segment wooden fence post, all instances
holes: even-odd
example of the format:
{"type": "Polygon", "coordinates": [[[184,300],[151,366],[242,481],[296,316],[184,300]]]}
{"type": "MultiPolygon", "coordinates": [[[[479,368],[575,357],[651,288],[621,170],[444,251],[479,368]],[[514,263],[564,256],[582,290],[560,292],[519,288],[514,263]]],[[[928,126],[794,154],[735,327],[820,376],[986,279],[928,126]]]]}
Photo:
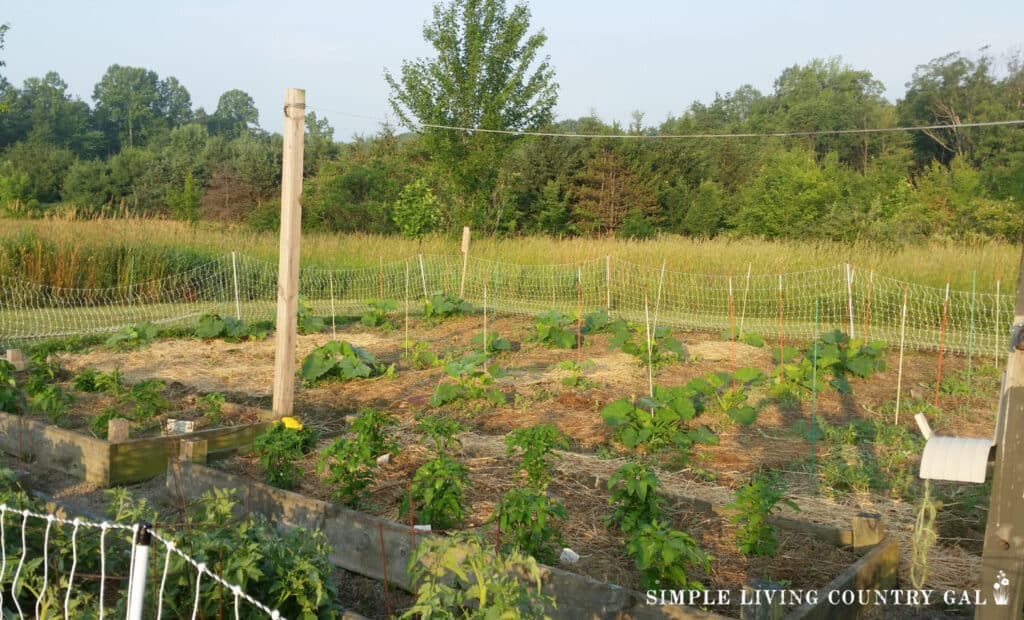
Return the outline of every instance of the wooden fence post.
{"type": "Polygon", "coordinates": [[[277,312],[275,337],[276,341],[272,412],[278,417],[292,415],[294,400],[295,368],[295,351],[300,254],[301,222],[301,210],[300,199],[302,188],[305,104],[305,90],[291,88],[286,91],[284,114],[283,153],[281,192],[281,216],[277,312]]]}

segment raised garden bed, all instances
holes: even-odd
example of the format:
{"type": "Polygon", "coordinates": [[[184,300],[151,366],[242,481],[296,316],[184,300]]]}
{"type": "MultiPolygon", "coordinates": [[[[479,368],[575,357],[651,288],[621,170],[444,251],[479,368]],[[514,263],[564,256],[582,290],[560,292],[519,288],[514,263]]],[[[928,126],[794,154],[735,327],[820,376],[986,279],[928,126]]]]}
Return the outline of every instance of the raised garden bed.
{"type": "MultiPolygon", "coordinates": [[[[322,530],[333,545],[332,562],[339,567],[385,581],[388,585],[410,590],[414,587],[404,571],[413,549],[428,534],[398,522],[345,508],[297,493],[286,491],[182,459],[177,459],[168,466],[167,487],[192,499],[214,488],[235,488],[242,495],[241,507],[264,514],[284,526],[322,530]]],[[[860,544],[860,549],[845,551],[849,563],[835,571],[833,577],[814,587],[819,593],[818,600],[789,610],[786,618],[856,618],[863,610],[857,605],[830,605],[827,593],[831,590],[895,588],[897,581],[898,546],[895,540],[885,536],[875,519],[867,519],[847,529],[780,519],[776,525],[798,537],[809,547],[860,544]]],[[[645,593],[558,568],[543,567],[544,593],[555,597],[557,609],[551,611],[554,618],[693,618],[736,617],[741,611],[737,604],[716,607],[710,612],[678,605],[651,605],[645,593]]],[[[735,603],[739,603],[742,584],[729,584],[735,603]]],[[[744,618],[763,611],[752,608],[743,609],[744,618]]]]}
{"type": "Polygon", "coordinates": [[[190,440],[204,440],[211,451],[228,450],[251,445],[257,436],[269,426],[270,412],[261,412],[254,423],[226,428],[216,428],[189,433],[112,442],[29,418],[0,412],[0,450],[22,459],[35,460],[47,467],[64,473],[74,478],[105,487],[145,480],[161,475],[166,471],[167,459],[181,454],[181,442],[190,440]]]}

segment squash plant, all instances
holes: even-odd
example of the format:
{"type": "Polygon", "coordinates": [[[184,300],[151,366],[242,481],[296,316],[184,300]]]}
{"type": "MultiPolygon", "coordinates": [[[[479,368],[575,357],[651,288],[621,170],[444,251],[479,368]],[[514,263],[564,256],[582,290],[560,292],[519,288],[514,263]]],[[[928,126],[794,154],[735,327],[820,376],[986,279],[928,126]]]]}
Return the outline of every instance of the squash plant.
{"type": "Polygon", "coordinates": [[[200,319],[195,334],[197,338],[206,339],[220,338],[229,342],[238,342],[244,340],[263,340],[267,335],[267,329],[261,326],[251,325],[242,320],[231,317],[222,317],[217,314],[205,314],[200,319]]]}
{"type": "Polygon", "coordinates": [[[618,441],[631,450],[641,448],[650,454],[669,447],[678,448],[680,460],[684,461],[694,443],[717,444],[717,438],[705,425],[689,428],[684,424],[693,420],[699,412],[697,396],[694,390],[686,386],[668,387],[654,386],[654,397],[642,397],[635,400],[619,399],[602,408],[601,415],[606,424],[614,429],[618,441]]]}
{"type": "Polygon", "coordinates": [[[566,315],[556,311],[551,311],[538,315],[535,319],[535,331],[534,340],[547,346],[564,349],[577,348],[578,338],[573,319],[566,315]]]}
{"type": "Polygon", "coordinates": [[[398,305],[396,301],[389,299],[381,299],[371,298],[366,300],[369,309],[362,314],[360,318],[360,323],[367,327],[379,327],[391,329],[398,326],[388,317],[391,312],[397,311],[398,305]]]}
{"type": "Polygon", "coordinates": [[[435,323],[450,317],[465,315],[472,313],[474,309],[472,304],[453,295],[442,292],[435,292],[429,298],[425,304],[424,309],[424,316],[427,321],[435,323]]]}
{"type": "Polygon", "coordinates": [[[370,352],[344,341],[332,341],[313,350],[303,361],[300,372],[303,381],[308,385],[314,385],[324,381],[335,380],[345,381],[357,378],[364,378],[394,375],[395,366],[382,364],[370,352]]]}
{"type": "Polygon", "coordinates": [[[513,346],[511,342],[506,338],[502,337],[495,331],[489,331],[486,336],[487,341],[484,347],[484,335],[482,332],[475,335],[472,339],[472,343],[478,348],[483,348],[487,354],[497,354],[512,350],[513,346]]]}
{"type": "Polygon", "coordinates": [[[440,383],[427,403],[431,406],[438,407],[462,399],[471,400],[485,398],[493,404],[502,405],[506,403],[506,397],[504,393],[493,386],[494,380],[506,375],[496,363],[483,368],[486,358],[482,352],[477,351],[466,354],[460,359],[448,360],[444,365],[445,374],[456,380],[456,383],[440,383]]]}
{"type": "Polygon", "coordinates": [[[614,335],[609,344],[609,348],[618,349],[637,358],[642,364],[657,367],[673,363],[686,361],[689,356],[688,352],[681,342],[670,336],[672,330],[667,326],[657,326],[651,334],[650,348],[648,347],[646,330],[635,329],[620,319],[610,323],[609,328],[614,335]]]}
{"type": "Polygon", "coordinates": [[[692,379],[688,384],[689,387],[704,397],[704,402],[709,404],[714,409],[726,415],[734,421],[743,425],[750,425],[756,420],[757,414],[756,408],[746,404],[748,397],[747,390],[753,385],[760,383],[763,379],[763,374],[758,368],[740,368],[732,374],[726,372],[710,373],[701,378],[692,379]]]}

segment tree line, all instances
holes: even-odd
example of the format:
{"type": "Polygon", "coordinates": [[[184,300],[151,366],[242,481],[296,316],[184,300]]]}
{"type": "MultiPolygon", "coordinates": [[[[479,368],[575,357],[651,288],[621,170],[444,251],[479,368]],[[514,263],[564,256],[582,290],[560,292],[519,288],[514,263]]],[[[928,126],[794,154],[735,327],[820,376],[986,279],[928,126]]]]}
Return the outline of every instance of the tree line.
{"type": "MultiPolygon", "coordinates": [[[[401,127],[382,126],[378,133],[337,143],[327,120],[307,112],[303,214],[306,230],[419,234],[431,228],[455,230],[466,224],[496,234],[611,235],[642,237],[664,232],[705,237],[720,235],[864,240],[896,244],[932,237],[1018,239],[1024,223],[1024,125],[963,126],[1024,117],[1024,57],[1018,54],[1000,62],[987,49],[970,56],[954,52],[917,67],[900,100],[888,102],[882,82],[837,58],[817,59],[782,70],[769,93],[744,85],[706,102],[693,102],[677,115],[652,125],[637,111],[626,127],[597,118],[555,119],[558,86],[553,65],[543,54],[544,31],[531,31],[529,9],[499,0],[453,0],[437,5],[423,32],[437,56],[407,61],[385,75],[401,127]],[[830,130],[948,126],[904,132],[821,134],[830,130]],[[660,136],[754,134],[755,136],[675,139],[660,136]],[[589,134],[591,138],[519,135],[531,131],[555,134],[589,134]],[[450,129],[441,126],[511,131],[504,134],[450,129]]],[[[26,80],[19,88],[0,77],[0,206],[8,215],[31,216],[68,208],[83,216],[106,213],[160,214],[183,219],[237,219],[265,229],[277,225],[280,137],[260,130],[253,99],[241,90],[225,91],[212,114],[192,107],[188,90],[176,79],[141,68],[112,65],[96,84],[90,105],[70,94],[57,72],[26,80]]]]}

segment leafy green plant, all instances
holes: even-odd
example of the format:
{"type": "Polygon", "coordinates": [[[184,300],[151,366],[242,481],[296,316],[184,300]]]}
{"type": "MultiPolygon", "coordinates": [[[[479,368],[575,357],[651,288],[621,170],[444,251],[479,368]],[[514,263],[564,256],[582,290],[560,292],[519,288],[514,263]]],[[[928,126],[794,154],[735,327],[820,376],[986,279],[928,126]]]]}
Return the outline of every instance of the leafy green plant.
{"type": "Polygon", "coordinates": [[[794,510],[800,510],[795,502],[784,498],[785,494],[777,478],[762,474],[755,474],[747,484],[737,489],[735,502],[725,507],[739,511],[730,518],[731,522],[740,526],[737,531],[737,543],[741,552],[748,555],[773,556],[778,544],[775,534],[775,528],[768,523],[767,519],[780,501],[794,510]]]}
{"type": "Polygon", "coordinates": [[[104,439],[108,438],[108,425],[110,420],[115,419],[127,419],[129,417],[114,407],[108,407],[90,420],[89,425],[90,431],[97,437],[104,439]]]}
{"type": "Polygon", "coordinates": [[[425,436],[433,445],[433,449],[438,453],[444,453],[459,447],[461,443],[456,434],[463,431],[464,427],[456,420],[443,416],[424,416],[418,420],[415,430],[425,436]]]}
{"type": "Polygon", "coordinates": [[[298,301],[296,320],[297,320],[297,333],[303,335],[319,333],[323,332],[325,328],[325,322],[323,318],[314,314],[314,310],[311,304],[306,300],[301,297],[298,301]]]}
{"type": "Polygon", "coordinates": [[[852,392],[849,375],[865,378],[874,373],[885,369],[884,352],[885,344],[879,341],[865,343],[858,339],[851,339],[843,332],[836,330],[825,334],[802,353],[791,347],[784,347],[781,353],[775,349],[771,355],[777,363],[781,355],[782,365],[775,371],[776,381],[786,389],[806,393],[815,388],[821,391],[826,384],[841,393],[848,394],[852,392]]]}
{"type": "Polygon", "coordinates": [[[416,369],[424,369],[439,366],[444,362],[438,355],[431,351],[429,343],[420,341],[416,341],[409,347],[404,356],[411,366],[416,369]]]}
{"type": "Polygon", "coordinates": [[[225,396],[219,392],[211,392],[199,398],[199,403],[202,410],[203,418],[207,421],[210,426],[217,426],[222,422],[223,407],[226,402],[225,396]]]}
{"type": "Polygon", "coordinates": [[[693,568],[700,568],[706,572],[710,571],[710,557],[688,533],[670,528],[658,520],[643,525],[628,539],[626,546],[627,555],[634,558],[636,566],[641,572],[641,589],[674,588],[693,590],[703,590],[705,585],[690,576],[693,568]]]}
{"type": "Polygon", "coordinates": [[[417,584],[415,603],[400,617],[409,620],[421,618],[491,620],[519,618],[528,619],[546,618],[546,608],[555,608],[555,599],[544,594],[540,567],[535,559],[517,552],[496,553],[491,545],[475,532],[458,532],[449,536],[425,538],[418,546],[410,559],[407,570],[411,582],[417,584]]]}
{"type": "Polygon", "coordinates": [[[386,299],[376,299],[372,298],[365,300],[370,309],[362,314],[360,321],[365,327],[381,327],[394,329],[397,325],[389,319],[389,313],[398,310],[398,304],[394,300],[386,299]]]}
{"type": "Polygon", "coordinates": [[[396,366],[380,363],[370,352],[343,341],[332,341],[313,350],[303,361],[300,372],[303,381],[308,385],[315,385],[324,381],[335,380],[345,381],[357,378],[365,378],[381,376],[393,376],[396,366]]]}
{"type": "Polygon", "coordinates": [[[122,399],[122,403],[126,404],[130,401],[132,405],[131,419],[138,421],[148,420],[168,409],[171,404],[162,394],[166,386],[161,380],[146,380],[133,385],[128,392],[122,399]]]}
{"type": "Polygon", "coordinates": [[[556,311],[551,311],[538,315],[535,319],[535,331],[534,340],[547,346],[564,349],[577,348],[578,338],[573,319],[568,316],[556,311]]]}
{"type": "Polygon", "coordinates": [[[464,493],[469,484],[467,467],[442,452],[436,457],[420,466],[415,473],[411,485],[412,506],[408,495],[404,496],[400,508],[400,515],[407,515],[414,505],[417,522],[428,523],[433,527],[444,529],[455,527],[461,524],[466,514],[464,503],[464,493]]]}
{"type": "Polygon", "coordinates": [[[31,396],[46,390],[54,382],[59,380],[62,370],[58,359],[44,351],[38,351],[29,356],[28,377],[24,385],[26,392],[31,396]]]}
{"type": "Polygon", "coordinates": [[[316,444],[317,433],[311,429],[305,428],[300,429],[290,428],[281,422],[277,422],[255,440],[254,449],[260,460],[268,484],[285,489],[291,489],[295,487],[296,478],[300,472],[295,463],[316,444]]]}
{"type": "Polygon", "coordinates": [[[139,348],[150,342],[158,336],[158,327],[151,322],[143,322],[127,326],[109,336],[105,342],[105,346],[116,351],[126,351],[139,348]]]}
{"type": "Polygon", "coordinates": [[[658,494],[662,487],[651,464],[640,462],[628,462],[621,467],[609,478],[608,485],[610,492],[608,504],[615,507],[613,514],[605,520],[608,526],[617,526],[624,534],[629,535],[635,532],[643,525],[660,518],[662,511],[662,503],[658,494]]]}
{"type": "Polygon", "coordinates": [[[70,413],[70,406],[74,400],[72,396],[57,385],[50,385],[35,393],[30,400],[30,410],[48,416],[53,424],[61,427],[67,423],[70,413]]]}
{"type": "Polygon", "coordinates": [[[450,294],[442,292],[435,292],[429,298],[425,304],[424,309],[424,317],[428,322],[435,323],[452,317],[470,314],[474,311],[472,304],[450,294]]]}
{"type": "Polygon", "coordinates": [[[678,449],[678,459],[684,462],[691,447],[696,443],[715,444],[718,438],[704,426],[689,428],[683,425],[694,419],[698,412],[694,391],[686,386],[672,387],[654,386],[654,397],[640,397],[634,402],[624,398],[613,402],[601,409],[601,415],[607,425],[615,431],[617,440],[631,450],[640,448],[649,453],[655,453],[669,446],[678,449]]]}
{"type": "Polygon", "coordinates": [[[505,440],[507,448],[506,453],[509,457],[518,451],[522,453],[522,460],[519,469],[525,473],[527,486],[539,492],[546,488],[552,477],[550,459],[555,448],[568,449],[569,445],[568,438],[552,424],[543,423],[513,431],[505,440]]]}
{"type": "Polygon", "coordinates": [[[702,395],[711,408],[724,414],[737,423],[744,425],[752,424],[756,420],[757,414],[755,407],[746,404],[748,397],[747,391],[750,386],[760,383],[764,377],[760,371],[754,368],[742,368],[733,373],[721,372],[708,374],[701,378],[695,378],[688,383],[688,387],[702,395]]]}
{"type": "Polygon", "coordinates": [[[194,335],[202,339],[211,339],[220,338],[230,342],[239,342],[243,340],[261,340],[267,337],[267,330],[263,327],[249,324],[242,320],[231,317],[222,317],[217,314],[206,314],[201,317],[194,335]]]}
{"type": "Polygon", "coordinates": [[[760,348],[765,346],[765,340],[760,334],[752,332],[740,332],[739,329],[734,327],[734,328],[721,332],[721,338],[728,341],[735,339],[748,345],[760,348]]]}
{"type": "Polygon", "coordinates": [[[593,334],[602,333],[608,331],[612,323],[612,321],[605,308],[601,307],[590,313],[586,314],[583,318],[583,332],[589,334],[593,334]]]}
{"type": "Polygon", "coordinates": [[[610,323],[609,328],[614,335],[609,344],[609,348],[619,348],[624,352],[634,356],[644,365],[650,364],[655,367],[659,367],[673,363],[686,361],[689,355],[685,347],[676,339],[670,336],[672,330],[667,326],[656,326],[650,335],[650,346],[648,346],[646,330],[636,330],[620,319],[610,323]]]}
{"type": "Polygon", "coordinates": [[[511,351],[513,347],[512,343],[507,339],[501,336],[495,331],[489,331],[486,336],[487,340],[486,347],[484,347],[484,333],[476,334],[472,339],[472,343],[478,348],[483,347],[487,354],[497,354],[502,352],[511,351]]]}
{"type": "Polygon", "coordinates": [[[398,442],[387,434],[387,429],[397,425],[397,420],[393,415],[370,408],[365,408],[360,411],[358,416],[351,425],[350,430],[357,435],[359,441],[367,445],[372,456],[376,457],[385,454],[397,455],[399,451],[398,442]]]}
{"type": "Polygon", "coordinates": [[[561,378],[561,383],[566,386],[575,388],[588,389],[597,385],[592,381],[583,375],[584,373],[595,368],[597,364],[592,360],[585,360],[582,362],[570,359],[561,361],[556,364],[556,368],[568,371],[572,374],[561,378]]]}
{"type": "Polygon", "coordinates": [[[331,486],[333,500],[357,509],[366,497],[369,487],[373,484],[376,461],[369,443],[361,438],[350,439],[342,437],[336,439],[321,451],[317,463],[317,472],[322,475],[328,471],[327,481],[331,486]]]}
{"type": "Polygon", "coordinates": [[[511,550],[518,550],[535,558],[540,562],[551,563],[558,559],[563,542],[560,530],[556,527],[558,521],[566,519],[568,515],[562,503],[549,497],[545,491],[529,487],[514,487],[504,494],[496,509],[493,519],[497,519],[506,551],[511,550]]]}
{"type": "Polygon", "coordinates": [[[0,411],[15,412],[21,400],[21,395],[19,391],[15,377],[15,366],[5,360],[0,359],[0,411]]]}
{"type": "Polygon", "coordinates": [[[436,456],[419,467],[414,475],[411,487],[411,504],[409,495],[404,496],[400,508],[400,514],[407,515],[415,506],[415,514],[421,523],[428,523],[437,528],[454,527],[460,523],[467,512],[463,504],[464,490],[469,485],[467,468],[449,455],[449,451],[459,446],[460,442],[455,435],[463,430],[462,425],[453,419],[439,416],[425,416],[418,421],[416,428],[433,446],[436,456]]]}
{"type": "Polygon", "coordinates": [[[72,386],[75,390],[88,393],[102,391],[97,385],[97,380],[101,372],[92,368],[85,368],[74,376],[72,380],[72,386]]]}
{"type": "Polygon", "coordinates": [[[471,400],[485,398],[493,404],[502,405],[506,403],[505,393],[493,386],[494,380],[505,376],[499,365],[493,364],[483,369],[486,358],[482,352],[471,352],[459,359],[445,361],[444,370],[447,375],[457,381],[457,383],[439,383],[428,402],[430,406],[437,407],[463,399],[471,400]]]}

